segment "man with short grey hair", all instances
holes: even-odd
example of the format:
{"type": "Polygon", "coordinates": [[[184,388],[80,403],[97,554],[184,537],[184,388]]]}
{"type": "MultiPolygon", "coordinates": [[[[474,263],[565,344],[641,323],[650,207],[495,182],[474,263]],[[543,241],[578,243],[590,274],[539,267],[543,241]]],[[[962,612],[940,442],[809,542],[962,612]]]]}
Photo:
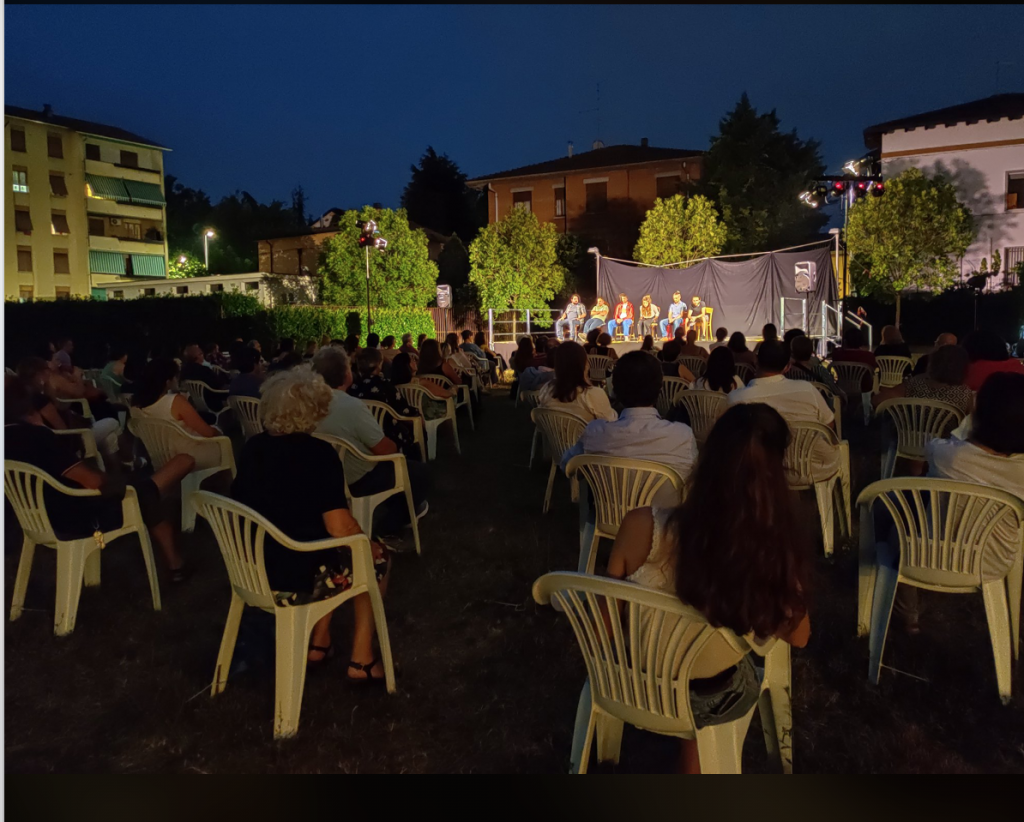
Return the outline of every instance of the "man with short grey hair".
{"type": "MultiPolygon", "coordinates": [[[[947,345],[958,345],[958,339],[955,334],[948,332],[944,332],[939,334],[935,341],[934,346],[931,353],[940,348],[947,345]]],[[[917,362],[912,372],[912,376],[918,376],[926,374],[930,354],[924,354],[917,362]]]]}

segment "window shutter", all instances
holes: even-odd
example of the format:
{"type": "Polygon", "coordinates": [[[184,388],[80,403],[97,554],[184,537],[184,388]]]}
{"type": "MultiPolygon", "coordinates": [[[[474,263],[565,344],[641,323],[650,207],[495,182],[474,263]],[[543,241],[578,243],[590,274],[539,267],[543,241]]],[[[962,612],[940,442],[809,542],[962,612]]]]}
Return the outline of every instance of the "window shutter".
{"type": "Polygon", "coordinates": [[[64,176],[59,174],[50,174],[50,180],[51,194],[54,196],[63,197],[68,196],[68,192],[64,176]]]}
{"type": "Polygon", "coordinates": [[[86,159],[89,160],[99,161],[101,158],[99,145],[95,144],[86,144],[86,159]]]}
{"type": "Polygon", "coordinates": [[[32,232],[32,224],[29,211],[25,210],[16,210],[15,214],[16,222],[16,231],[27,234],[32,232]]]}
{"type": "Polygon", "coordinates": [[[54,251],[54,274],[70,274],[69,259],[68,253],[63,251],[54,251]]]}
{"type": "Polygon", "coordinates": [[[26,147],[25,132],[21,129],[11,129],[11,151],[26,152],[26,147]]]}
{"type": "Polygon", "coordinates": [[[32,271],[32,253],[30,248],[18,248],[18,271],[32,271]]]}
{"type": "Polygon", "coordinates": [[[63,145],[61,135],[57,134],[48,134],[48,156],[52,158],[63,158],[63,145]]]}
{"type": "Polygon", "coordinates": [[[65,235],[70,233],[70,229],[68,224],[66,215],[62,213],[52,213],[51,221],[54,234],[63,234],[65,235]]]}

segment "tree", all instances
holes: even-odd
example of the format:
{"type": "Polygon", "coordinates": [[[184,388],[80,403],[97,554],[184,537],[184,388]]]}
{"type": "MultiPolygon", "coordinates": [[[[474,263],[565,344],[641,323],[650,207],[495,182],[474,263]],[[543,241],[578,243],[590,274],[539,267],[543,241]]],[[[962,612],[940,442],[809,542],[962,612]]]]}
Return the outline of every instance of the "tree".
{"type": "MultiPolygon", "coordinates": [[[[524,209],[515,208],[503,219],[485,227],[471,245],[469,251],[471,264],[470,281],[477,287],[481,310],[534,310],[544,312],[541,316],[547,318],[548,303],[562,288],[566,273],[558,259],[558,234],[553,224],[540,222],[533,213],[524,209]]],[[[536,322],[541,327],[551,324],[549,319],[536,322]]]]}
{"type": "Polygon", "coordinates": [[[884,196],[867,198],[854,205],[849,212],[846,240],[851,258],[860,268],[857,285],[860,291],[896,300],[896,326],[900,323],[901,295],[909,289],[942,290],[952,285],[958,273],[953,258],[962,257],[977,234],[970,211],[958,200],[955,186],[943,177],[927,178],[918,168],[912,168],[887,181],[884,196]]]}
{"type": "Polygon", "coordinates": [[[291,193],[292,199],[292,210],[295,220],[303,225],[307,225],[312,221],[306,213],[306,198],[303,187],[299,184],[291,193]]]}
{"type": "Polygon", "coordinates": [[[736,107],[719,122],[720,134],[711,140],[698,190],[717,203],[727,230],[726,253],[740,253],[772,250],[813,240],[827,221],[826,216],[800,202],[798,195],[825,171],[817,140],[800,140],[795,131],[786,134],[779,131],[779,119],[774,110],[766,114],[758,114],[744,93],[736,107]]]}
{"type": "Polygon", "coordinates": [[[458,235],[453,233],[446,242],[438,257],[437,263],[439,271],[438,283],[451,285],[454,302],[459,305],[466,305],[472,302],[472,291],[469,281],[470,264],[468,252],[458,235]]]}
{"type": "Polygon", "coordinates": [[[711,201],[700,195],[688,197],[682,194],[677,194],[669,198],[656,200],[654,207],[648,211],[640,230],[640,236],[633,254],[634,260],[653,265],[666,265],[718,255],[726,241],[727,229],[720,221],[711,201]]]}
{"type": "Polygon", "coordinates": [[[565,278],[561,289],[556,296],[567,301],[572,294],[580,292],[584,287],[593,271],[592,259],[588,255],[586,250],[587,246],[579,235],[567,232],[559,235],[556,247],[556,253],[558,262],[565,272],[565,278]]]}
{"type": "Polygon", "coordinates": [[[192,254],[181,250],[170,255],[168,267],[168,278],[188,278],[208,275],[206,267],[202,261],[192,254]]]}
{"type": "Polygon", "coordinates": [[[347,211],[338,220],[339,233],[322,244],[318,271],[322,279],[320,295],[322,302],[335,305],[358,306],[366,303],[366,252],[357,244],[361,231],[356,221],[375,220],[381,237],[387,240],[386,250],[369,249],[371,305],[388,308],[409,307],[425,307],[435,295],[438,272],[437,265],[429,259],[427,237],[423,231],[410,229],[406,210],[379,209],[367,206],[359,212],[347,211]]]}
{"type": "Polygon", "coordinates": [[[457,232],[465,243],[471,242],[487,219],[485,203],[481,220],[480,193],[467,188],[465,175],[447,155],[439,155],[429,146],[417,165],[411,167],[412,178],[403,192],[401,204],[409,213],[409,219],[418,224],[429,228],[447,236],[457,232]]]}

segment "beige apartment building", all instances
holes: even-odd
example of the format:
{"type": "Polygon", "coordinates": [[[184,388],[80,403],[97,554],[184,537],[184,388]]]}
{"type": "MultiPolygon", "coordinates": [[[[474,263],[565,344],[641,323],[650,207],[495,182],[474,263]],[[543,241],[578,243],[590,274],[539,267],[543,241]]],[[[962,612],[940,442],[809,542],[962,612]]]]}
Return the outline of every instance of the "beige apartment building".
{"type": "Polygon", "coordinates": [[[167,277],[167,252],[163,152],[169,150],[153,141],[119,128],[57,115],[46,105],[41,112],[5,105],[5,156],[10,182],[6,190],[4,275],[5,299],[63,298],[94,295],[105,299],[104,282],[167,277]]]}

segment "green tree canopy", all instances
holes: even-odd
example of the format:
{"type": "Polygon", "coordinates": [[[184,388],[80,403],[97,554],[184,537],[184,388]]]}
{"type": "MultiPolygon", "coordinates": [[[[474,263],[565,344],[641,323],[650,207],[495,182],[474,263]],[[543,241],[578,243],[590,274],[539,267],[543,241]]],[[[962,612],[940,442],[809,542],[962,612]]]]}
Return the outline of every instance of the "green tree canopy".
{"type": "Polygon", "coordinates": [[[439,155],[429,146],[417,165],[411,167],[412,177],[403,192],[401,204],[407,211],[411,220],[447,236],[457,232],[465,243],[471,242],[487,219],[485,203],[481,214],[480,203],[483,195],[466,187],[466,176],[446,154],[439,155]]]}
{"type": "Polygon", "coordinates": [[[347,211],[338,220],[339,233],[323,242],[319,264],[321,283],[320,297],[323,302],[335,305],[358,306],[366,303],[366,252],[357,244],[360,231],[356,221],[374,220],[381,236],[388,241],[386,251],[370,249],[371,305],[386,308],[425,307],[436,294],[438,266],[429,259],[427,237],[423,231],[410,229],[406,210],[379,209],[367,206],[359,212],[347,211]]]}
{"type": "Polygon", "coordinates": [[[640,236],[633,254],[635,260],[652,265],[667,265],[712,256],[719,254],[726,240],[727,228],[720,220],[711,201],[700,195],[688,197],[682,194],[677,194],[669,198],[656,200],[654,207],[648,211],[640,230],[640,236]]]}
{"type": "Polygon", "coordinates": [[[820,144],[814,140],[801,140],[794,131],[787,133],[779,132],[779,119],[774,110],[766,114],[758,114],[744,93],[736,107],[719,122],[720,134],[712,138],[698,190],[717,203],[727,230],[726,253],[769,251],[815,239],[827,220],[826,216],[800,202],[798,195],[825,171],[820,152],[820,144]]]}
{"type": "Polygon", "coordinates": [[[208,272],[202,260],[190,253],[180,250],[170,255],[168,263],[168,278],[186,278],[206,276],[208,272]]]}
{"type": "Polygon", "coordinates": [[[883,197],[865,198],[850,209],[846,237],[858,290],[896,300],[896,325],[900,323],[900,298],[909,289],[943,290],[953,284],[957,273],[955,258],[963,256],[977,234],[969,209],[958,200],[955,186],[942,177],[928,178],[918,169],[912,168],[887,181],[883,197]]]}
{"type": "Polygon", "coordinates": [[[477,287],[481,309],[509,310],[543,310],[548,308],[547,303],[562,289],[566,273],[558,259],[558,233],[552,223],[540,223],[533,213],[524,209],[514,208],[504,219],[486,226],[470,247],[470,281],[477,287]]]}

